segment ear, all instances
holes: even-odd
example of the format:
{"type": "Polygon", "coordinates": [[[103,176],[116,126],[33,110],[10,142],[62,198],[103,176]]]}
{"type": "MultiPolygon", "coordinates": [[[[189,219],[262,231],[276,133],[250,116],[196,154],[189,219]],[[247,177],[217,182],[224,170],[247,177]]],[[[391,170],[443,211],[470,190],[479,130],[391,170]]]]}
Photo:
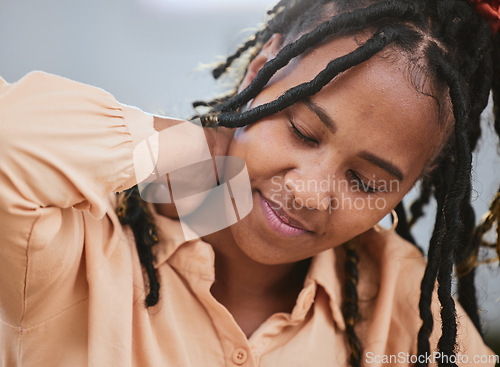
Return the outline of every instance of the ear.
{"type": "Polygon", "coordinates": [[[237,91],[240,92],[246,88],[253,80],[262,67],[270,60],[274,58],[280,50],[282,45],[282,38],[281,34],[273,34],[271,38],[268,40],[259,53],[250,63],[248,67],[245,75],[237,91]]]}

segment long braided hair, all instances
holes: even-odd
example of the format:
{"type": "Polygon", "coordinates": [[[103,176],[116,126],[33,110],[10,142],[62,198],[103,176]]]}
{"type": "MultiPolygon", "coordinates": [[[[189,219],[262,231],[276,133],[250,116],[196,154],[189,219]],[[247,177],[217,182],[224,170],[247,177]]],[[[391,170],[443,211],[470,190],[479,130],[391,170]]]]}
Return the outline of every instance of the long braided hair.
{"type": "MultiPolygon", "coordinates": [[[[401,236],[414,243],[410,228],[423,215],[425,206],[434,198],[438,208],[435,224],[428,251],[428,260],[421,286],[421,296],[419,307],[422,324],[418,336],[418,355],[425,356],[430,354],[429,338],[434,326],[431,310],[432,294],[437,280],[443,332],[437,347],[444,356],[453,356],[455,352],[457,328],[454,299],[450,296],[454,265],[460,270],[459,275],[458,299],[477,328],[481,331],[475,293],[474,272],[479,247],[486,243],[481,240],[483,233],[491,227],[492,219],[475,230],[475,216],[470,203],[471,189],[471,156],[481,134],[480,115],[487,105],[491,89],[496,113],[500,105],[500,37],[494,37],[488,23],[475,12],[473,4],[465,0],[283,0],[268,11],[266,23],[235,52],[213,70],[215,80],[229,74],[236,83],[234,89],[224,96],[210,101],[198,101],[193,104],[195,108],[206,107],[198,116],[206,126],[242,127],[285,109],[294,103],[318,92],[338,74],[369,59],[382,50],[396,51],[408,60],[408,72],[417,89],[422,91],[423,83],[432,87],[432,95],[440,106],[440,119],[443,124],[452,119],[453,131],[440,155],[433,163],[434,168],[423,177],[420,196],[411,207],[409,220],[401,202],[396,209],[401,218],[397,230],[401,236]],[[370,29],[372,36],[352,52],[333,60],[312,80],[292,88],[273,101],[248,110],[243,107],[259,94],[275,73],[291,61],[325,42],[344,35],[354,34],[370,29]],[[276,57],[265,64],[247,88],[237,94],[237,89],[249,64],[275,32],[281,34],[286,43],[276,57]]],[[[149,292],[145,304],[150,307],[158,302],[159,286],[153,266],[151,248],[157,241],[156,232],[150,216],[140,199],[137,188],[133,188],[122,194],[118,211],[122,223],[130,225],[133,230],[140,259],[149,279],[149,292]]],[[[351,353],[350,364],[357,367],[361,364],[362,346],[354,328],[358,315],[356,283],[358,258],[355,249],[346,245],[346,299],[343,309],[347,325],[347,338],[351,353]]],[[[500,114],[496,114],[495,129],[500,136],[500,114]]],[[[439,366],[451,365],[439,360],[439,366]]]]}

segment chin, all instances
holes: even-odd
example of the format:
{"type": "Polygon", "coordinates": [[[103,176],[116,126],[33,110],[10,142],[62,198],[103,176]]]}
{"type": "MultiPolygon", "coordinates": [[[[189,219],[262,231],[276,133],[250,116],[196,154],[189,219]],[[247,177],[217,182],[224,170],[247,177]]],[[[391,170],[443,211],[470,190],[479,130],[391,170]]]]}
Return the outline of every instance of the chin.
{"type": "Polygon", "coordinates": [[[306,247],[305,244],[297,239],[278,238],[274,238],[264,230],[252,224],[252,213],[247,217],[230,227],[231,234],[238,249],[250,259],[255,262],[266,265],[278,265],[296,262],[311,257],[315,253],[309,253],[314,243],[310,243],[306,247]]]}

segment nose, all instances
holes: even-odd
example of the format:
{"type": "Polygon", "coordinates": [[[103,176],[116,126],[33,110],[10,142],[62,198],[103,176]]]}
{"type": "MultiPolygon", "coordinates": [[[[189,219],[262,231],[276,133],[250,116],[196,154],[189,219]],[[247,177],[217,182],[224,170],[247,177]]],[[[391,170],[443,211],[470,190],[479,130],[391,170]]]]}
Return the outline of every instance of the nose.
{"type": "Polygon", "coordinates": [[[302,174],[296,170],[291,170],[287,172],[284,178],[285,187],[292,193],[294,200],[295,207],[304,207],[308,209],[313,209],[321,211],[326,211],[330,207],[333,195],[335,182],[333,176],[321,169],[312,170],[310,169],[308,173],[304,172],[302,174]]]}

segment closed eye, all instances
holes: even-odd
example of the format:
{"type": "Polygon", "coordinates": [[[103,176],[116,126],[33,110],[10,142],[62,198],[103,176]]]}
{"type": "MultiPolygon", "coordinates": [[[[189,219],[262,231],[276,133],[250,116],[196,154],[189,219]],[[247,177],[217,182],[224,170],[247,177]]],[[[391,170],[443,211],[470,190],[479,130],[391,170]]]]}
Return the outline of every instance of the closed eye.
{"type": "Polygon", "coordinates": [[[309,144],[312,144],[316,146],[320,144],[319,143],[314,137],[311,137],[300,131],[293,122],[290,118],[289,121],[290,126],[289,128],[292,133],[299,139],[309,144]]]}
{"type": "Polygon", "coordinates": [[[375,187],[370,186],[369,184],[365,183],[361,177],[352,170],[348,170],[348,173],[351,177],[360,187],[363,192],[368,193],[372,193],[380,191],[375,187]]]}

